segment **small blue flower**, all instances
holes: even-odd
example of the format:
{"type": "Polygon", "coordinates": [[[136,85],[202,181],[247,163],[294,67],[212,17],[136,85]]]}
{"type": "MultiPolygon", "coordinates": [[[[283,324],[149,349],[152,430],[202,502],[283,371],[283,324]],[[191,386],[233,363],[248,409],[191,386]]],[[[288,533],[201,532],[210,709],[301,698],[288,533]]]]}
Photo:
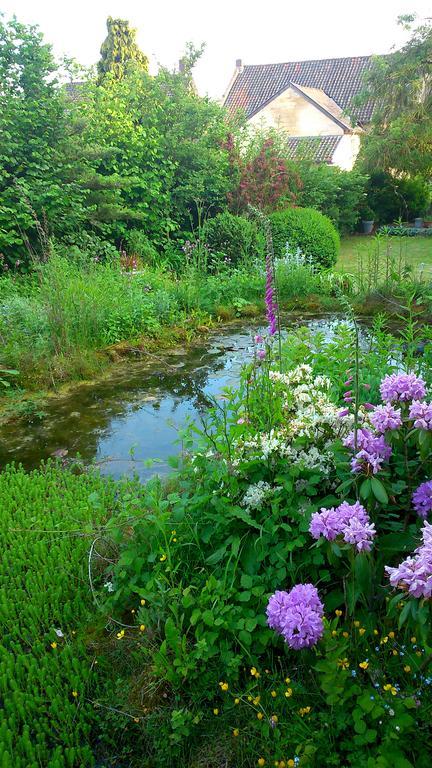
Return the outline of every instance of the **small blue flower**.
{"type": "Polygon", "coordinates": [[[357,675],[357,671],[353,669],[352,671],[351,669],[351,675],[352,677],[356,677],[357,675]]]}

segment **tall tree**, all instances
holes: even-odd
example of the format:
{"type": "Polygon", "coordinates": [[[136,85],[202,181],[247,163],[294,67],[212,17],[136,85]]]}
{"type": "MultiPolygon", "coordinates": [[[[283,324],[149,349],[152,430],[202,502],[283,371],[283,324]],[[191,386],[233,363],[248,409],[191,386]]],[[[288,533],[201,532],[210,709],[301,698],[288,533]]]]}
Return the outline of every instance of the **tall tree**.
{"type": "Polygon", "coordinates": [[[148,59],[138,46],[136,42],[136,30],[129,26],[129,22],[125,20],[108,17],[107,22],[107,26],[108,34],[100,49],[101,57],[97,65],[100,82],[108,74],[117,79],[122,79],[128,69],[132,65],[144,72],[148,72],[148,59]]]}
{"type": "Polygon", "coordinates": [[[413,29],[414,16],[404,16],[399,18],[398,22],[413,33],[405,46],[385,57],[377,57],[372,68],[365,77],[364,89],[357,99],[355,107],[371,100],[376,104],[371,125],[363,140],[359,161],[368,170],[388,170],[429,177],[432,172],[432,26],[429,20],[413,29]]]}

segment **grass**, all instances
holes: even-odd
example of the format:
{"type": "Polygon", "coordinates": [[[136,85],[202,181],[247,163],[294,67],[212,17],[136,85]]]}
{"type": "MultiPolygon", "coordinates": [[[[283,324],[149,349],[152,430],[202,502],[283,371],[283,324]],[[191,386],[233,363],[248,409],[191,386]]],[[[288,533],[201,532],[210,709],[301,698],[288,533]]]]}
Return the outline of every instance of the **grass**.
{"type": "MultiPolygon", "coordinates": [[[[383,241],[380,245],[381,250],[390,249],[390,257],[401,260],[412,268],[413,273],[418,273],[420,264],[426,264],[424,274],[432,275],[432,238],[412,237],[392,237],[383,241]]],[[[377,249],[377,239],[372,237],[363,235],[355,235],[342,238],[340,254],[336,269],[355,273],[359,271],[361,257],[365,262],[368,254],[377,249]]]]}

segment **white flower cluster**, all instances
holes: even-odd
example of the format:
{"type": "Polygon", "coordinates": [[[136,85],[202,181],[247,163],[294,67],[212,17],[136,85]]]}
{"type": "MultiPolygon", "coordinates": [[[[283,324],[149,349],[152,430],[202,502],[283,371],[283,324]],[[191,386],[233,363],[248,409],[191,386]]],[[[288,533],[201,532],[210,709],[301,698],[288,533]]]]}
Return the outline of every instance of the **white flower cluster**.
{"type": "Polygon", "coordinates": [[[263,503],[267,501],[280,488],[269,485],[271,484],[262,481],[249,486],[242,500],[241,504],[247,508],[252,509],[258,509],[262,507],[263,503]]]}
{"type": "Polygon", "coordinates": [[[303,468],[319,470],[328,475],[333,466],[333,461],[330,446],[335,439],[345,437],[352,427],[352,416],[339,417],[340,410],[329,397],[331,383],[329,378],[325,376],[313,377],[311,365],[303,364],[284,374],[274,371],[268,375],[281,395],[285,424],[266,432],[261,432],[238,441],[235,446],[237,455],[233,463],[237,467],[242,459],[257,459],[265,461],[277,457],[288,459],[292,463],[303,468]],[[303,438],[301,447],[294,445],[297,438],[303,438]],[[305,437],[309,444],[304,444],[305,437]]]}

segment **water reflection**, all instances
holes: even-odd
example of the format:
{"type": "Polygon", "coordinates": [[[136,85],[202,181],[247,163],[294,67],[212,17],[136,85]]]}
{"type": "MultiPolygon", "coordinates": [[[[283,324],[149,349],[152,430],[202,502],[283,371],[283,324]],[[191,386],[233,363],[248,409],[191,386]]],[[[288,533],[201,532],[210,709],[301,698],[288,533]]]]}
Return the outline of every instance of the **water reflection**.
{"type": "MultiPolygon", "coordinates": [[[[143,481],[156,472],[164,473],[169,469],[168,458],[180,449],[175,444],[178,431],[189,418],[197,421],[208,403],[208,398],[217,396],[225,386],[236,384],[242,364],[251,357],[253,336],[262,327],[249,321],[247,328],[240,326],[221,331],[214,331],[197,345],[144,360],[128,362],[115,367],[108,377],[95,383],[78,386],[70,395],[50,401],[44,409],[45,415],[41,420],[32,424],[10,424],[2,428],[0,435],[0,464],[4,466],[12,461],[21,462],[28,468],[36,467],[41,460],[56,455],[72,457],[79,454],[86,463],[96,461],[102,473],[117,477],[136,472],[143,481]],[[153,458],[160,460],[154,467],[146,466],[143,462],[153,458]]],[[[334,323],[334,318],[307,319],[298,317],[289,319],[288,325],[302,324],[329,331],[334,323]]]]}

